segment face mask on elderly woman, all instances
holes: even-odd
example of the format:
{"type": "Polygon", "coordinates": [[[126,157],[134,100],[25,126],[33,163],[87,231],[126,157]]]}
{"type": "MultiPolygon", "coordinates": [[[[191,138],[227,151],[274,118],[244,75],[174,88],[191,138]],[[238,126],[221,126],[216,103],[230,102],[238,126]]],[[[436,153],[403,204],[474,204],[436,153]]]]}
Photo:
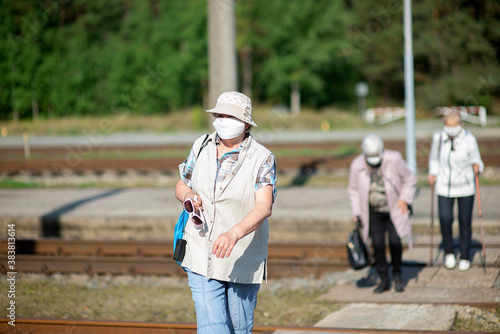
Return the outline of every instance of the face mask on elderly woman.
{"type": "Polygon", "coordinates": [[[364,138],[361,146],[364,154],[366,163],[372,167],[378,167],[381,165],[383,153],[383,142],[381,138],[377,135],[372,134],[364,138]]]}
{"type": "Polygon", "coordinates": [[[460,125],[456,125],[458,126],[448,127],[450,126],[444,126],[444,128],[443,128],[445,132],[449,137],[453,138],[455,137],[461,132],[462,128],[460,125]]]}
{"type": "Polygon", "coordinates": [[[381,164],[382,160],[382,156],[380,155],[376,156],[368,156],[365,158],[367,163],[368,164],[372,167],[379,167],[381,164]]]}
{"type": "Polygon", "coordinates": [[[222,139],[229,139],[236,138],[244,132],[245,128],[245,123],[235,118],[229,117],[217,117],[213,123],[214,128],[218,135],[222,139]]]}

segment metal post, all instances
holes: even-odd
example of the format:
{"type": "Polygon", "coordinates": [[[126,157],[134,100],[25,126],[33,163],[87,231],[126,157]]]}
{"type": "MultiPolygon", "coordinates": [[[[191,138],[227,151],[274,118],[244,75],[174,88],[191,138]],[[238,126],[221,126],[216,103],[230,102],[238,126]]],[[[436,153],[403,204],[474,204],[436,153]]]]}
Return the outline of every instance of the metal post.
{"type": "Polygon", "coordinates": [[[209,88],[208,107],[211,108],[215,106],[216,100],[222,92],[237,90],[237,72],[236,39],[235,8],[234,0],[208,0],[208,33],[209,55],[209,88]]]}
{"type": "Polygon", "coordinates": [[[25,159],[28,160],[30,159],[30,139],[29,132],[26,128],[24,131],[23,129],[23,137],[24,151],[25,159]]]}
{"type": "Polygon", "coordinates": [[[365,99],[368,94],[369,88],[368,90],[368,85],[364,82],[358,82],[355,86],[355,93],[358,98],[358,110],[359,116],[363,119],[365,119],[365,99]]]}
{"type": "Polygon", "coordinates": [[[363,97],[358,97],[358,112],[361,119],[365,119],[365,109],[366,111],[365,104],[365,98],[363,97]]]}
{"type": "Polygon", "coordinates": [[[297,116],[300,112],[301,107],[300,96],[300,87],[299,83],[295,82],[291,84],[291,113],[297,116]]]}
{"type": "Polygon", "coordinates": [[[412,50],[412,27],[411,0],[404,0],[404,30],[405,46],[404,61],[405,83],[405,98],[406,120],[405,124],[406,126],[406,158],[409,169],[416,174],[417,170],[416,163],[416,149],[415,126],[415,112],[414,89],[413,55],[412,50]]]}

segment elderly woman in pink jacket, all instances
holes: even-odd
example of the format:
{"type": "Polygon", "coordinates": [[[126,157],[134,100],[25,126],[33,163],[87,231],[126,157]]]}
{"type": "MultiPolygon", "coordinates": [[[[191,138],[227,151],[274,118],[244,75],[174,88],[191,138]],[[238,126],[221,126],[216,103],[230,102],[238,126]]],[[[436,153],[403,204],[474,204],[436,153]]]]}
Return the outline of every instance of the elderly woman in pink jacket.
{"type": "Polygon", "coordinates": [[[356,157],[350,165],[350,176],[348,189],[352,214],[355,221],[360,218],[363,226],[363,237],[366,243],[371,239],[375,260],[375,264],[380,280],[379,284],[373,292],[380,293],[391,289],[391,284],[388,271],[388,265],[385,253],[386,246],[385,235],[388,234],[392,265],[392,272],[395,284],[395,291],[400,292],[404,291],[404,282],[402,278],[402,247],[401,238],[408,237],[411,244],[411,227],[409,207],[413,200],[417,183],[417,178],[409,169],[399,152],[391,150],[384,150],[382,139],[377,135],[367,135],[362,144],[363,154],[356,157]]]}

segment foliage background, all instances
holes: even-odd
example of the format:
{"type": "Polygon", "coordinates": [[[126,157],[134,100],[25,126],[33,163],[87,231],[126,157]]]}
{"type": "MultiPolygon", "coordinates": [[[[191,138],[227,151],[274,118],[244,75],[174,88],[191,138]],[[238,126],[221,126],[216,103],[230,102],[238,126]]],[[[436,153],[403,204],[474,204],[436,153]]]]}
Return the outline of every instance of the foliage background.
{"type": "MultiPolygon", "coordinates": [[[[46,118],[69,116],[121,114],[161,114],[194,107],[205,108],[208,77],[206,0],[146,1],[114,0],[83,0],[3,1],[0,5],[0,120],[25,119],[38,116],[46,118]]],[[[361,0],[330,1],[246,0],[236,2],[240,89],[251,94],[255,104],[289,104],[291,84],[299,84],[303,106],[316,109],[331,106],[354,110],[357,103],[353,87],[357,81],[366,81],[370,88],[367,107],[402,105],[404,98],[402,0],[365,1],[361,0]]],[[[500,3],[495,0],[413,0],[413,23],[416,102],[417,109],[429,110],[442,105],[484,105],[490,113],[500,114],[500,3]]]]}

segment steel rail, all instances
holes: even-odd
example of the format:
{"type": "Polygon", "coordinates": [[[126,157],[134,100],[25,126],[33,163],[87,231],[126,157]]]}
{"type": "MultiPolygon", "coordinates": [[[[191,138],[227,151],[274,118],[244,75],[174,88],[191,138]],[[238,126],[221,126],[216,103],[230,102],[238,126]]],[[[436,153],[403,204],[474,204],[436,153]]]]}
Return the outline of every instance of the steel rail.
{"type": "MultiPolygon", "coordinates": [[[[173,253],[173,246],[171,241],[144,240],[91,240],[71,239],[49,238],[43,238],[39,239],[20,239],[16,240],[16,254],[41,255],[79,255],[102,256],[126,256],[149,257],[170,257],[173,253]]],[[[346,259],[346,244],[339,242],[275,242],[269,242],[268,250],[269,258],[296,259],[320,258],[331,259],[346,259]]],[[[7,239],[0,239],[0,254],[7,254],[7,239]]],[[[413,248],[427,248],[431,247],[431,243],[414,243],[413,248]]],[[[500,248],[500,244],[494,243],[489,243],[487,248],[500,248]]],[[[406,250],[408,245],[403,245],[406,250]]]]}
{"type": "MultiPolygon", "coordinates": [[[[107,257],[85,256],[56,256],[34,255],[16,255],[16,272],[33,272],[44,273],[48,275],[55,273],[78,273],[91,275],[100,274],[123,275],[150,275],[183,276],[184,272],[181,267],[170,258],[160,257],[149,258],[145,257],[107,257]]],[[[347,260],[335,259],[278,259],[268,258],[268,278],[312,277],[317,278],[333,272],[347,270],[350,266],[347,260]]],[[[8,264],[6,259],[0,259],[0,272],[4,273],[8,272],[8,264]]],[[[427,263],[402,261],[404,265],[425,267],[427,263]]],[[[498,263],[487,263],[488,268],[498,268],[498,263]]]]}
{"type": "MultiPolygon", "coordinates": [[[[33,174],[41,174],[47,172],[56,175],[66,173],[84,173],[88,172],[99,173],[110,171],[125,172],[131,170],[146,172],[160,171],[168,173],[174,173],[183,159],[175,158],[138,158],[136,159],[103,159],[81,160],[76,162],[63,159],[47,160],[32,160],[0,161],[0,171],[9,175],[14,175],[23,171],[27,171],[33,174]]],[[[320,169],[329,171],[341,168],[348,168],[355,155],[337,157],[333,156],[317,157],[303,156],[305,157],[277,157],[280,170],[285,171],[290,170],[313,171],[320,169]]],[[[500,166],[500,156],[497,152],[492,154],[482,154],[482,158],[485,164],[491,167],[496,167],[500,166]]],[[[417,165],[420,169],[426,167],[428,162],[427,156],[417,156],[417,165]]]]}
{"type": "MultiPolygon", "coordinates": [[[[83,255],[106,256],[134,256],[149,257],[160,256],[170,257],[173,253],[173,248],[172,241],[162,241],[146,240],[142,241],[134,240],[80,240],[49,238],[43,238],[41,239],[20,239],[16,240],[16,254],[46,255],[83,255]]],[[[289,258],[293,259],[318,258],[336,258],[346,259],[345,248],[345,244],[341,243],[309,242],[270,242],[268,248],[269,257],[276,258],[289,258]]],[[[7,239],[0,239],[0,254],[7,254],[7,239]]]]}
{"type": "MultiPolygon", "coordinates": [[[[183,158],[166,157],[162,158],[144,158],[86,159],[82,156],[77,160],[68,158],[69,148],[35,148],[31,150],[33,156],[43,156],[43,159],[26,160],[21,148],[0,148],[0,171],[7,174],[14,175],[23,171],[28,171],[34,174],[48,172],[55,174],[70,172],[75,173],[95,172],[99,173],[109,170],[121,172],[129,170],[135,170],[145,172],[159,171],[174,172],[183,158]]],[[[335,156],[318,156],[310,155],[302,156],[282,157],[277,154],[280,170],[300,170],[305,173],[314,171],[318,168],[329,170],[340,168],[348,168],[355,154],[351,154],[335,156]]],[[[174,146],[141,146],[137,147],[129,146],[95,147],[95,152],[120,152],[125,151],[129,152],[150,150],[155,151],[189,150],[189,146],[172,145],[174,146]]],[[[316,149],[334,149],[348,143],[330,142],[321,143],[294,143],[272,144],[267,146],[272,150],[289,149],[293,150],[316,149]]],[[[484,148],[481,153],[483,161],[490,166],[500,166],[500,155],[498,151],[500,140],[481,140],[478,144],[484,148]]],[[[428,154],[430,147],[430,141],[417,142],[417,166],[426,167],[428,160],[428,154]]],[[[404,153],[404,141],[389,141],[384,145],[388,148],[397,150],[404,153]]]]}
{"type": "MultiPolygon", "coordinates": [[[[184,275],[182,268],[170,258],[160,257],[118,257],[72,256],[22,255],[16,255],[16,272],[33,272],[44,273],[48,275],[55,273],[79,273],[91,275],[100,274],[123,275],[153,275],[180,276],[184,275]]],[[[320,259],[268,259],[268,276],[272,278],[295,277],[322,277],[325,273],[349,269],[348,261],[342,260],[320,259]]],[[[6,273],[8,268],[6,259],[0,259],[0,272],[6,273]]]]}
{"type": "MultiPolygon", "coordinates": [[[[168,151],[187,151],[192,147],[188,144],[171,144],[165,145],[95,145],[93,152],[121,152],[168,151]]],[[[336,141],[324,141],[322,142],[300,142],[278,143],[266,143],[265,146],[271,150],[315,148],[313,149],[334,149],[339,147],[352,145],[358,147],[359,141],[344,142],[336,141]]],[[[68,145],[57,147],[51,146],[47,147],[41,146],[31,146],[31,153],[37,153],[41,155],[54,156],[64,156],[72,149],[77,149],[78,147],[72,147],[68,145]]],[[[486,151],[497,150],[500,143],[500,139],[494,138],[489,139],[479,138],[477,141],[479,147],[486,151]]],[[[23,147],[0,147],[0,157],[24,157],[24,151],[23,147]]],[[[404,151],[406,145],[404,140],[386,140],[383,145],[389,149],[404,151]]],[[[417,140],[417,149],[421,151],[426,151],[430,150],[431,141],[430,140],[417,140]]]]}
{"type": "MultiPolygon", "coordinates": [[[[21,272],[40,272],[48,275],[56,272],[67,273],[82,273],[90,275],[99,274],[114,274],[183,276],[184,272],[172,259],[172,243],[157,241],[134,241],[76,240],[54,239],[26,240],[21,239],[16,241],[16,271],[21,272]]],[[[268,276],[272,278],[293,277],[322,277],[325,273],[348,269],[349,265],[347,260],[345,243],[311,243],[289,242],[275,242],[269,244],[268,269],[268,276]]],[[[7,256],[0,258],[0,272],[8,272],[7,256]]],[[[0,242],[0,254],[7,254],[7,240],[3,239],[0,242]]],[[[425,266],[427,263],[413,262],[406,262],[405,265],[420,266],[425,266]]],[[[421,247],[428,248],[430,244],[415,244],[415,248],[421,247]]],[[[499,244],[490,244],[488,248],[500,248],[499,244]]],[[[489,263],[488,267],[496,267],[498,263],[489,263]]]]}
{"type": "MultiPolygon", "coordinates": [[[[119,321],[93,320],[73,320],[51,319],[21,318],[16,318],[14,327],[8,324],[9,318],[2,318],[0,321],[0,329],[5,329],[7,333],[11,333],[28,332],[32,334],[36,334],[41,333],[45,334],[68,333],[91,334],[153,334],[157,333],[168,334],[192,334],[196,333],[196,324],[190,323],[167,323],[145,322],[119,321]]],[[[272,334],[279,330],[289,333],[318,333],[339,334],[343,333],[374,334],[379,334],[383,333],[392,334],[452,334],[457,332],[450,331],[408,330],[372,329],[330,328],[321,327],[277,326],[264,326],[254,325],[253,332],[257,334],[272,334]]],[[[487,332],[465,332],[459,332],[465,334],[472,333],[479,334],[487,332]]]]}

